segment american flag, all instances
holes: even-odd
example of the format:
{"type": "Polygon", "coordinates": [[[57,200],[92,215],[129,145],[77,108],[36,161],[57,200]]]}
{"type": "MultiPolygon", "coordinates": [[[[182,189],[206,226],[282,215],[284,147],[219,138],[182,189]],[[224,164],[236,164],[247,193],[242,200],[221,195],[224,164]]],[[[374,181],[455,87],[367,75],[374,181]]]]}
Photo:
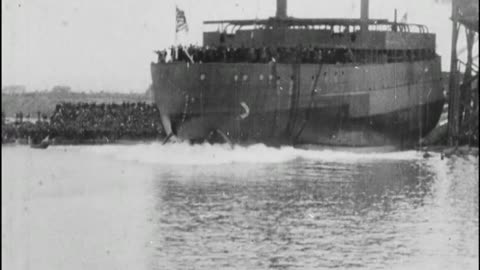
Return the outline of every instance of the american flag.
{"type": "Polygon", "coordinates": [[[176,31],[177,33],[184,30],[187,32],[189,31],[188,26],[185,14],[185,12],[177,7],[176,8],[176,31]]]}

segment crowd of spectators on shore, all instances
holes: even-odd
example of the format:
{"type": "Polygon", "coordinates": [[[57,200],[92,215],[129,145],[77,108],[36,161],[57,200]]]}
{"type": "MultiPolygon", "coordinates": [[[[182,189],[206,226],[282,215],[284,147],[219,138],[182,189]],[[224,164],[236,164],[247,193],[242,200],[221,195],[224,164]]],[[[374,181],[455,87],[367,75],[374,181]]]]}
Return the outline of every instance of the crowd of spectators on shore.
{"type": "Polygon", "coordinates": [[[77,143],[102,141],[103,142],[112,142],[123,139],[134,140],[154,139],[158,137],[162,131],[159,113],[156,106],[142,102],[137,103],[108,104],[82,103],[62,103],[57,105],[53,113],[49,118],[42,117],[40,114],[36,122],[24,121],[23,114],[18,113],[14,121],[7,123],[5,115],[2,111],[2,143],[13,142],[17,140],[30,140],[33,142],[41,140],[48,136],[60,140],[77,143]]]}

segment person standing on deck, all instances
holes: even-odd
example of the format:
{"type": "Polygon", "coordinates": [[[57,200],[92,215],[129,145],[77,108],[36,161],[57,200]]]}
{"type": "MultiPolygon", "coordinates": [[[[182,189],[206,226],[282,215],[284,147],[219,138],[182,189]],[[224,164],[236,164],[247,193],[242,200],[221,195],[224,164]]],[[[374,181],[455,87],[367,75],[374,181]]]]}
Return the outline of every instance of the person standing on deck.
{"type": "Polygon", "coordinates": [[[346,59],[346,63],[351,63],[355,62],[355,56],[352,50],[350,49],[352,48],[348,48],[345,56],[346,59]]]}

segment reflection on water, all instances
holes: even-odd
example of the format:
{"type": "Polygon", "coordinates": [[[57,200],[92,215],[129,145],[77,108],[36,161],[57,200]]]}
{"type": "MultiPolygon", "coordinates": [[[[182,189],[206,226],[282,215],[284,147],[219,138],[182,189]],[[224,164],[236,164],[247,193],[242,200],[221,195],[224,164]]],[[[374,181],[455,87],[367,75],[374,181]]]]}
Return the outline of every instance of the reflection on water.
{"type": "MultiPolygon", "coordinates": [[[[426,160],[413,151],[377,154],[357,154],[345,152],[300,150],[291,148],[276,149],[260,146],[231,150],[221,146],[162,146],[155,144],[131,146],[54,147],[41,155],[45,162],[62,159],[63,168],[37,169],[38,174],[61,174],[50,178],[71,178],[80,182],[87,176],[88,190],[78,197],[75,181],[65,181],[62,190],[55,184],[48,185],[49,191],[38,192],[30,186],[30,200],[41,203],[40,194],[52,202],[65,204],[53,220],[51,211],[38,206],[25,222],[35,222],[53,226],[68,225],[60,232],[64,237],[59,242],[70,243],[67,250],[95,258],[94,252],[82,249],[86,246],[103,253],[89,265],[91,269],[320,269],[328,268],[351,269],[478,269],[478,158],[457,158],[442,160],[437,155],[426,160]],[[76,215],[89,217],[95,225],[86,230],[65,221],[67,209],[71,207],[71,197],[76,197],[82,206],[75,205],[76,215]],[[117,247],[108,258],[102,247],[88,243],[94,240],[92,236],[100,236],[106,246],[117,247]],[[100,207],[89,204],[93,196],[104,212],[91,212],[100,207]],[[93,234],[84,241],[74,237],[79,233],[93,234]],[[78,159],[92,159],[85,165],[80,162],[69,168],[78,159]],[[107,220],[100,216],[112,211],[107,220]]],[[[44,260],[41,269],[62,269],[52,253],[62,254],[63,249],[43,251],[50,261],[44,260]]],[[[30,150],[2,148],[2,154],[14,156],[19,160],[38,155],[30,150]]],[[[33,230],[30,235],[30,249],[38,249],[41,245],[31,244],[33,240],[45,238],[34,234],[47,232],[33,230]]],[[[2,178],[13,175],[3,171],[9,165],[2,158],[2,178]]],[[[72,260],[71,270],[84,268],[77,260],[72,260]]],[[[17,207],[10,202],[7,211],[17,207]]],[[[23,191],[17,187],[11,194],[23,191]]],[[[2,181],[2,188],[11,188],[2,181]]]]}
{"type": "Polygon", "coordinates": [[[379,164],[340,164],[303,161],[271,166],[254,167],[240,166],[223,167],[208,174],[197,174],[193,177],[170,173],[157,175],[158,209],[158,236],[157,250],[158,262],[182,268],[193,265],[203,269],[212,269],[219,265],[249,269],[268,268],[305,268],[310,269],[324,267],[383,267],[391,262],[410,256],[415,252],[411,239],[397,239],[402,230],[395,225],[396,221],[423,205],[432,181],[432,176],[418,165],[405,162],[386,162],[379,164]],[[236,170],[250,170],[249,174],[241,173],[238,179],[236,170]]]}

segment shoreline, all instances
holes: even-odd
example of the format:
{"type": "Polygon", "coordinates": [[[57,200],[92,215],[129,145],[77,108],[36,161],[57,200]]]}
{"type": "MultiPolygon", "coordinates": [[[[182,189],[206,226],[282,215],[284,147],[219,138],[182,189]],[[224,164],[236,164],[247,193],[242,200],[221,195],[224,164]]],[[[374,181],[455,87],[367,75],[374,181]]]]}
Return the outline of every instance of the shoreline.
{"type": "Polygon", "coordinates": [[[457,146],[437,145],[433,145],[431,146],[427,146],[417,149],[419,151],[424,152],[426,156],[427,155],[431,152],[439,154],[441,154],[442,158],[444,157],[459,156],[463,156],[472,155],[478,157],[479,155],[479,149],[477,146],[473,146],[465,145],[457,146]]]}
{"type": "MultiPolygon", "coordinates": [[[[476,146],[463,145],[454,147],[445,145],[432,145],[407,149],[397,149],[390,146],[368,147],[341,147],[316,145],[309,147],[303,145],[295,148],[305,150],[323,150],[340,151],[345,150],[356,153],[364,153],[377,150],[381,152],[403,151],[412,150],[424,153],[424,157],[427,158],[430,156],[430,152],[439,154],[443,157],[460,156],[465,156],[470,155],[479,157],[479,148],[476,146]]],[[[120,139],[111,141],[107,139],[89,140],[85,141],[77,140],[67,140],[61,139],[50,142],[49,146],[85,146],[108,145],[119,145],[123,146],[143,144],[162,143],[164,138],[159,138],[155,139],[120,139]]],[[[29,145],[27,140],[19,140],[2,143],[2,147],[5,146],[29,145]]],[[[247,145],[239,145],[242,146],[249,146],[247,145]]]]}
{"type": "MultiPolygon", "coordinates": [[[[66,139],[55,140],[55,139],[49,142],[49,146],[80,146],[85,145],[83,146],[104,145],[132,145],[146,143],[161,142],[163,141],[162,137],[157,139],[126,139],[110,140],[106,139],[86,140],[64,140],[66,139]]],[[[18,139],[16,140],[2,143],[2,146],[11,145],[30,145],[27,139],[18,139]]]]}

